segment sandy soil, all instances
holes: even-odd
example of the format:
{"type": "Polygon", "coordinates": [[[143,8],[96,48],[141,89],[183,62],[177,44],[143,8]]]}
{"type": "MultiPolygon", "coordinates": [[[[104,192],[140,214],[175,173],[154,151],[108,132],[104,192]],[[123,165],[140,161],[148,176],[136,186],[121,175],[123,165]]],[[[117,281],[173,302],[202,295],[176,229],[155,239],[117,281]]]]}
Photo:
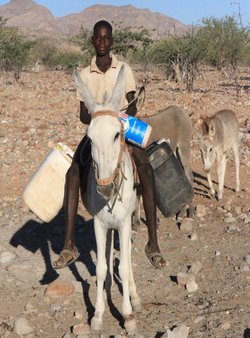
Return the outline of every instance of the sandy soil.
{"type": "MultiPolygon", "coordinates": [[[[147,338],[162,337],[167,329],[184,323],[190,328],[188,337],[238,338],[250,336],[250,201],[249,197],[250,185],[250,130],[249,126],[250,112],[250,84],[249,69],[242,69],[240,75],[240,86],[236,87],[218,73],[211,70],[204,70],[195,84],[195,90],[191,93],[186,92],[183,86],[165,80],[159,68],[147,72],[146,100],[140,114],[150,114],[159,109],[175,104],[184,109],[190,114],[194,128],[192,147],[192,164],[195,177],[194,190],[194,203],[198,208],[192,222],[192,228],[189,232],[181,231],[174,217],[165,219],[159,211],[160,223],[158,233],[161,250],[168,263],[165,269],[155,271],[145,256],[144,249],[147,239],[147,232],[144,223],[133,236],[133,266],[138,290],[143,306],[141,311],[135,314],[140,334],[147,338]],[[224,108],[234,109],[238,117],[241,129],[241,193],[235,194],[235,173],[233,159],[229,158],[225,181],[224,199],[220,202],[209,196],[208,185],[199,155],[198,142],[200,116],[213,113],[224,108]],[[195,278],[199,290],[191,292],[176,283],[177,272],[186,272],[195,262],[200,262],[202,267],[195,278]]],[[[22,192],[28,180],[49,151],[57,142],[62,141],[74,150],[85,131],[79,120],[79,104],[75,98],[74,84],[70,73],[55,71],[23,73],[20,83],[14,82],[10,76],[1,73],[0,106],[1,121],[0,138],[1,174],[0,179],[0,224],[1,228],[0,247],[0,337],[75,337],[72,331],[75,324],[87,324],[93,314],[95,299],[95,271],[96,251],[92,220],[80,204],[76,230],[76,244],[81,252],[80,258],[74,266],[55,272],[51,264],[62,248],[64,236],[64,223],[62,212],[51,223],[43,223],[25,207],[22,197],[22,192]],[[49,284],[55,281],[64,281],[75,286],[73,295],[54,298],[44,294],[49,284]],[[23,332],[17,329],[17,321],[19,317],[26,318],[31,329],[23,332]]],[[[103,337],[125,336],[121,315],[121,288],[117,277],[104,316],[103,337]]],[[[139,85],[145,73],[137,69],[136,76],[139,85]]],[[[212,172],[212,179],[217,182],[215,167],[212,172]]],[[[116,267],[118,262],[118,252],[115,253],[116,267]]]]}

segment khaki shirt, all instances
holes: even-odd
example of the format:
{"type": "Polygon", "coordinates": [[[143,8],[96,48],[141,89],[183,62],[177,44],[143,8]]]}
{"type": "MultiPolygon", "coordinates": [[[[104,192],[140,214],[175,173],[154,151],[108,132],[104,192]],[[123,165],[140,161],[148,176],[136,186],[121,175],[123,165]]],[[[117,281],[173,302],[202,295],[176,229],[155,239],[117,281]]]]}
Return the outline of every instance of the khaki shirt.
{"type": "MultiPolygon", "coordinates": [[[[120,61],[112,54],[110,55],[112,58],[111,67],[104,73],[97,67],[96,62],[96,57],[93,58],[90,65],[85,68],[80,72],[80,76],[83,82],[84,82],[88,89],[99,104],[103,103],[105,97],[111,97],[121,67],[124,63],[125,84],[125,88],[126,94],[132,91],[136,91],[136,87],[134,77],[132,71],[130,67],[127,63],[120,61]]],[[[128,103],[125,94],[121,101],[120,109],[124,108],[128,103]]],[[[77,93],[77,99],[82,100],[78,92],[77,93]]]]}

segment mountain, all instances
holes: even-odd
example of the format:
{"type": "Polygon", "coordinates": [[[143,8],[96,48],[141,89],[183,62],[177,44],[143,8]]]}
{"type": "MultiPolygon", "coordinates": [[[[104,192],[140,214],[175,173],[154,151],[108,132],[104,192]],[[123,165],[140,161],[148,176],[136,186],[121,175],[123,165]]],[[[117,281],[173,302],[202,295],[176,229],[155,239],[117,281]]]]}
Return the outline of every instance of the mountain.
{"type": "Polygon", "coordinates": [[[113,25],[114,29],[121,29],[128,28],[134,31],[139,31],[144,28],[147,29],[151,37],[157,38],[166,35],[181,35],[187,31],[189,26],[183,24],[179,21],[158,12],[152,12],[147,9],[138,9],[131,5],[122,6],[102,5],[95,5],[87,8],[81,12],[68,15],[63,17],[57,18],[45,7],[37,4],[32,0],[11,0],[8,4],[0,6],[0,16],[7,19],[7,25],[22,28],[26,30],[68,35],[73,35],[78,33],[81,26],[88,29],[92,29],[93,25],[99,20],[103,19],[108,21],[113,25]]]}

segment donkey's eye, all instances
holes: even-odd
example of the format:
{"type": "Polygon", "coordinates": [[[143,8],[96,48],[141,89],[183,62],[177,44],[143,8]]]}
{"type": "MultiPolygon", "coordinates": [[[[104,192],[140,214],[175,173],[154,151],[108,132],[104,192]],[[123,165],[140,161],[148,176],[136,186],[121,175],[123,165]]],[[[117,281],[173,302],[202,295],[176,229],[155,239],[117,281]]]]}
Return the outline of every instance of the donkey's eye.
{"type": "Polygon", "coordinates": [[[118,138],[120,134],[121,133],[117,132],[114,138],[114,140],[115,142],[118,138]]]}
{"type": "Polygon", "coordinates": [[[209,151],[211,153],[213,149],[211,147],[209,151]]]}

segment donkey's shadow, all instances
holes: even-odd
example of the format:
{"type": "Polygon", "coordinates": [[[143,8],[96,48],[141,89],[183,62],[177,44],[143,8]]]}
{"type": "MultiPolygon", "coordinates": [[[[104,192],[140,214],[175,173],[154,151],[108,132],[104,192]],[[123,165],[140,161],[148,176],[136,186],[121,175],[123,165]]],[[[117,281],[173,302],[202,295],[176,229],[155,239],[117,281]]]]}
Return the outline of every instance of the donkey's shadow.
{"type": "MultiPolygon", "coordinates": [[[[52,266],[50,251],[51,250],[58,255],[63,248],[64,242],[64,216],[63,211],[60,211],[57,216],[48,223],[40,223],[34,220],[29,220],[14,234],[10,240],[10,244],[16,248],[19,244],[27,250],[34,253],[38,250],[40,250],[45,263],[46,270],[43,277],[40,281],[41,284],[48,284],[59,277],[59,276],[52,266]]],[[[93,226],[93,220],[85,221],[81,216],[77,215],[75,233],[75,244],[81,254],[79,260],[83,262],[91,276],[95,275],[95,266],[90,255],[91,251],[96,251],[96,244],[93,226]]],[[[72,271],[73,275],[74,271],[72,271]]]]}
{"type": "MultiPolygon", "coordinates": [[[[195,195],[199,195],[207,199],[211,199],[212,198],[210,194],[210,189],[208,185],[208,181],[206,176],[204,176],[197,172],[193,172],[194,178],[194,191],[195,195]]],[[[224,188],[232,192],[235,190],[231,188],[224,184],[224,188]]],[[[212,180],[213,184],[219,185],[218,184],[218,182],[214,180],[212,180]]]]}
{"type": "MultiPolygon", "coordinates": [[[[56,217],[52,219],[49,223],[40,223],[32,219],[28,221],[18,230],[14,234],[10,240],[10,244],[15,247],[21,246],[33,253],[40,251],[45,263],[45,271],[39,283],[43,285],[49,284],[58,278],[60,276],[53,267],[50,253],[51,249],[55,254],[59,255],[63,248],[65,235],[64,232],[65,227],[64,222],[64,214],[62,209],[56,217]]],[[[91,252],[96,252],[96,243],[93,223],[93,219],[87,221],[79,215],[77,214],[75,232],[75,245],[80,253],[78,260],[86,266],[88,273],[92,276],[96,276],[96,267],[91,256],[91,252]]],[[[89,297],[89,291],[90,285],[79,272],[75,264],[68,266],[76,280],[82,284],[83,296],[88,313],[88,322],[94,314],[94,307],[89,297]]],[[[122,316],[112,301],[111,296],[111,291],[108,287],[107,291],[108,301],[108,305],[112,314],[120,323],[122,326],[122,316]]],[[[115,233],[115,249],[119,251],[119,241],[115,233]]],[[[121,293],[121,287],[118,277],[115,281],[121,293]]],[[[117,261],[114,268],[114,273],[118,273],[117,261]]]]}

